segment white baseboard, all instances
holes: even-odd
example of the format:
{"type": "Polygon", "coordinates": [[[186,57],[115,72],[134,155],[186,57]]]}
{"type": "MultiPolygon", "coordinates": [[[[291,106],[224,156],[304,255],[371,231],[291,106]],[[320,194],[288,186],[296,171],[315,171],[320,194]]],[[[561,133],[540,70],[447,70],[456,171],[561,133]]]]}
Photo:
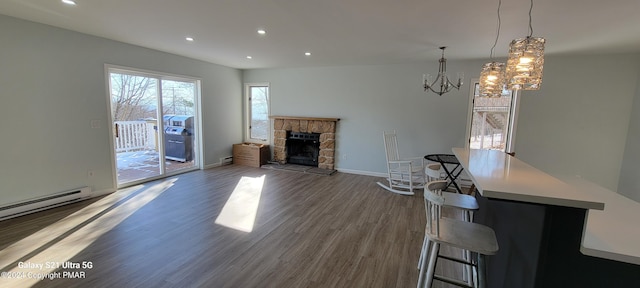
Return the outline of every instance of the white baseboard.
{"type": "Polygon", "coordinates": [[[203,170],[205,170],[213,168],[222,166],[221,163],[217,162],[219,163],[208,164],[210,165],[204,165],[203,170]]]}
{"type": "Polygon", "coordinates": [[[88,199],[96,197],[98,197],[106,195],[111,194],[117,191],[117,189],[106,189],[102,190],[94,191],[91,193],[91,197],[87,198],[88,199]]]}
{"type": "Polygon", "coordinates": [[[369,176],[386,178],[387,177],[387,173],[376,172],[360,170],[348,169],[336,168],[337,171],[343,173],[353,174],[369,176]]]}
{"type": "Polygon", "coordinates": [[[212,164],[206,165],[203,166],[203,170],[209,169],[222,166],[229,165],[233,164],[232,157],[233,156],[228,156],[226,157],[220,158],[220,161],[212,164]]]}

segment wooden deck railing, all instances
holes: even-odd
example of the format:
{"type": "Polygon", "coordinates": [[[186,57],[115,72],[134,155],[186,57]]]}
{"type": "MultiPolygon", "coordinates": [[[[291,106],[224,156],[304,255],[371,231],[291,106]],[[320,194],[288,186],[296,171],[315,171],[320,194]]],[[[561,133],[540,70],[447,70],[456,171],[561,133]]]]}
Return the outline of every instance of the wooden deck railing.
{"type": "Polygon", "coordinates": [[[146,122],[148,121],[114,121],[115,141],[115,148],[116,152],[125,152],[143,150],[152,149],[156,149],[157,145],[157,137],[156,132],[157,123],[154,121],[146,122]]]}

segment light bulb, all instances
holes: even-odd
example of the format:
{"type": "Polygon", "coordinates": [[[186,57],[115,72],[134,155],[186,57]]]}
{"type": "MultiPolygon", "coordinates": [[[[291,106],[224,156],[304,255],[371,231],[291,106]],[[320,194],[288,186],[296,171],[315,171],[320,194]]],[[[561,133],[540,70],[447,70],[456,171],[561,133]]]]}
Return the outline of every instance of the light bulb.
{"type": "Polygon", "coordinates": [[[532,58],[528,57],[520,57],[519,59],[519,63],[522,64],[527,64],[532,62],[532,58]]]}

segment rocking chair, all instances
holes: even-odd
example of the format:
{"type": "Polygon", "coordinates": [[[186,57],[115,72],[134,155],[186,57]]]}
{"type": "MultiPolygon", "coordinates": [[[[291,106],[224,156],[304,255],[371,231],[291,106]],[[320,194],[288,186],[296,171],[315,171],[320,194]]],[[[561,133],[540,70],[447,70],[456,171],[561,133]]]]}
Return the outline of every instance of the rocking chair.
{"type": "Polygon", "coordinates": [[[393,131],[384,131],[383,133],[388,172],[388,186],[381,182],[377,182],[378,185],[384,188],[388,191],[404,195],[414,195],[414,189],[423,189],[425,184],[424,165],[424,158],[422,157],[405,158],[401,159],[399,155],[397,139],[395,130],[393,131]]]}

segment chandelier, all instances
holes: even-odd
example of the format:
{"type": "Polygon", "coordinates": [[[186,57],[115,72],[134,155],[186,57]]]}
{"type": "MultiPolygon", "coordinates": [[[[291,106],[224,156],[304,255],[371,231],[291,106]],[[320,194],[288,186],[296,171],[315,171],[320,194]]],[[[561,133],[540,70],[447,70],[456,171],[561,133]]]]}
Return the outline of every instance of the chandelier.
{"type": "Polygon", "coordinates": [[[525,38],[514,39],[510,44],[509,55],[506,67],[507,87],[510,90],[539,90],[542,82],[544,58],[544,53],[545,39],[540,37],[532,37],[533,33],[531,14],[533,7],[533,0],[531,2],[529,13],[529,35],[525,38]]]}
{"type": "Polygon", "coordinates": [[[423,83],[424,91],[430,90],[440,96],[452,90],[452,88],[459,89],[463,83],[463,73],[458,73],[458,78],[456,84],[449,80],[448,76],[446,74],[446,58],[444,58],[444,50],[447,48],[443,46],[443,47],[438,48],[442,50],[442,56],[439,60],[439,69],[437,77],[432,81],[430,74],[423,75],[423,83]],[[436,87],[436,89],[433,88],[436,87]]]}
{"type": "MultiPolygon", "coordinates": [[[[480,76],[479,83],[479,96],[484,97],[501,97],[505,84],[505,63],[493,61],[483,65],[480,76]]],[[[497,29],[496,38],[490,52],[490,58],[493,59],[494,51],[498,41],[500,33],[501,20],[500,15],[501,0],[499,0],[497,12],[497,29]]]]}

